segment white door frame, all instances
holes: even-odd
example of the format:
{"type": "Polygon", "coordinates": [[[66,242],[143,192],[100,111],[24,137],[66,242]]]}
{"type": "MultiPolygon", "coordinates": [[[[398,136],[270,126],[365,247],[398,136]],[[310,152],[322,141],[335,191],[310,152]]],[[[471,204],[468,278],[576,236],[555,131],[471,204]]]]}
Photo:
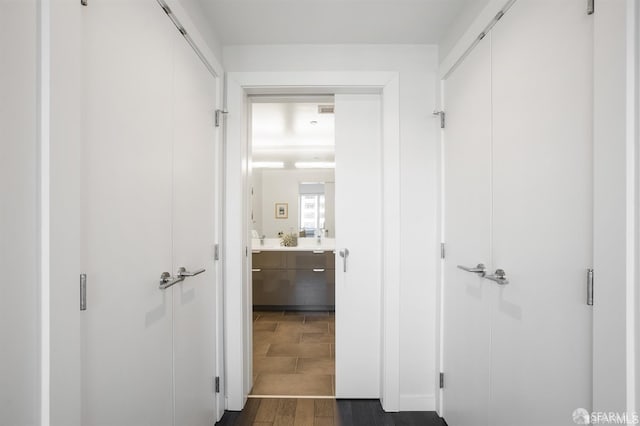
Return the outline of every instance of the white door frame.
{"type": "Polygon", "coordinates": [[[400,172],[399,95],[399,77],[397,72],[230,72],[227,76],[227,108],[225,192],[226,202],[224,207],[225,233],[224,239],[225,321],[226,396],[228,410],[242,410],[253,383],[251,355],[252,311],[248,255],[250,251],[248,200],[248,121],[247,96],[251,94],[322,94],[347,93],[381,93],[383,109],[383,215],[382,294],[381,401],[385,411],[399,411],[399,294],[400,274],[400,172]]]}

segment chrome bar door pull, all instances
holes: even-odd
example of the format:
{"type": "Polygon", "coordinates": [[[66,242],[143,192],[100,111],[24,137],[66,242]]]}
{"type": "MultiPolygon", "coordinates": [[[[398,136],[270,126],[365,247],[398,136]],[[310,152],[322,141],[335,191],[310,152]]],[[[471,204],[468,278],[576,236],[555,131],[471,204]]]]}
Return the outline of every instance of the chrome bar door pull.
{"type": "Polygon", "coordinates": [[[588,269],[587,272],[587,305],[589,306],[593,306],[594,302],[594,270],[592,269],[588,269]]]}
{"type": "Polygon", "coordinates": [[[343,272],[347,273],[347,261],[349,254],[349,250],[345,248],[344,250],[339,251],[339,255],[343,258],[343,272]]]}
{"type": "Polygon", "coordinates": [[[87,280],[87,276],[85,273],[81,273],[83,274],[80,274],[80,311],[85,311],[87,308],[87,295],[86,290],[87,280]]]}
{"type": "Polygon", "coordinates": [[[461,265],[459,265],[456,267],[467,272],[475,273],[479,275],[481,277],[485,277],[486,273],[486,268],[484,264],[480,263],[475,267],[468,267],[461,265]]]}
{"type": "Polygon", "coordinates": [[[504,270],[500,269],[496,269],[495,274],[487,275],[486,274],[483,278],[493,281],[500,285],[505,285],[509,284],[509,280],[506,277],[506,273],[504,270]]]}
{"type": "Polygon", "coordinates": [[[203,268],[192,272],[186,271],[186,267],[180,267],[177,272],[177,276],[179,277],[183,277],[183,278],[195,276],[200,274],[206,271],[207,270],[203,268]]]}

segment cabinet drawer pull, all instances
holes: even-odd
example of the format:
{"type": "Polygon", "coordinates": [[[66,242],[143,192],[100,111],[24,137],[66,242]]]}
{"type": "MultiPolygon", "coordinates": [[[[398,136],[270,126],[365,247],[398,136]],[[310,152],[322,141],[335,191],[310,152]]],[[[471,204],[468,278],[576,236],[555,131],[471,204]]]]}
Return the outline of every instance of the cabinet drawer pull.
{"type": "Polygon", "coordinates": [[[325,272],[325,269],[313,269],[313,272],[325,272]]]}
{"type": "Polygon", "coordinates": [[[261,269],[252,269],[252,272],[261,272],[261,269]]]}
{"type": "Polygon", "coordinates": [[[323,254],[326,253],[322,250],[314,250],[313,253],[316,254],[323,254]]]}

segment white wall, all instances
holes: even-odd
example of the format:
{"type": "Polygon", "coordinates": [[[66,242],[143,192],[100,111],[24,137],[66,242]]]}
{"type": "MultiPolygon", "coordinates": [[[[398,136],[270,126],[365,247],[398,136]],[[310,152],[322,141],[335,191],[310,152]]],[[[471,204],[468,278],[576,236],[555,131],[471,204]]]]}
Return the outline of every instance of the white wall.
{"type": "Polygon", "coordinates": [[[400,237],[401,245],[398,249],[401,253],[400,313],[400,410],[435,410],[435,325],[436,253],[437,169],[439,136],[437,122],[431,115],[436,103],[437,47],[421,45],[273,45],[269,46],[226,46],[223,51],[223,62],[227,71],[398,71],[400,76],[401,191],[400,237]]]}
{"type": "MultiPolygon", "coordinates": [[[[219,37],[214,28],[208,21],[204,10],[201,3],[197,0],[177,0],[184,9],[190,19],[196,26],[203,39],[215,57],[220,58],[222,57],[222,46],[219,37]]],[[[190,33],[194,30],[190,29],[190,33]]],[[[198,46],[202,49],[204,47],[198,46]]]]}
{"type": "Polygon", "coordinates": [[[440,39],[438,44],[439,48],[439,58],[441,62],[452,50],[456,44],[468,29],[479,13],[483,10],[490,0],[472,0],[466,2],[459,14],[449,27],[445,33],[440,39]]]}
{"type": "Polygon", "coordinates": [[[0,335],[3,339],[0,354],[0,425],[34,425],[39,423],[39,330],[38,231],[37,226],[38,172],[36,56],[36,4],[35,0],[21,1],[4,1],[0,3],[0,55],[2,62],[0,85],[0,192],[2,199],[0,206],[0,269],[3,275],[2,294],[0,298],[0,335]]]}
{"type": "MultiPolygon", "coordinates": [[[[287,233],[292,228],[294,233],[299,230],[299,207],[298,203],[299,189],[299,182],[334,182],[334,170],[274,170],[264,169],[262,173],[262,186],[255,189],[259,191],[262,203],[261,210],[262,215],[261,220],[262,228],[258,230],[261,235],[263,234],[270,238],[275,238],[281,231],[287,233]],[[288,219],[275,219],[275,203],[288,203],[288,219]]],[[[333,218],[332,202],[325,211],[326,216],[333,218]]],[[[330,228],[330,236],[334,235],[334,230],[330,228]]]]}

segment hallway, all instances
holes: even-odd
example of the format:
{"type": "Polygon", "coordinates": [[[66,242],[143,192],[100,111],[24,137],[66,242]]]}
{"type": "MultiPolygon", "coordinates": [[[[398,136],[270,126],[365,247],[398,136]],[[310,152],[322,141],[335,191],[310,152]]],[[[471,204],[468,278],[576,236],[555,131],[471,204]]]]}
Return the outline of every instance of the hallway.
{"type": "Polygon", "coordinates": [[[77,426],[346,425],[559,426],[580,422],[619,424],[640,418],[640,0],[347,0],[323,2],[288,0],[6,0],[0,14],[2,66],[0,86],[0,266],[4,273],[0,362],[0,426],[77,426]],[[284,103],[283,114],[266,114],[263,132],[253,125],[254,109],[284,103]],[[305,116],[295,121],[293,104],[305,104],[305,116]],[[305,159],[283,152],[293,145],[305,159]],[[288,313],[285,308],[325,311],[288,313]]]}
{"type": "Polygon", "coordinates": [[[320,399],[249,399],[242,412],[226,412],[220,422],[216,423],[217,426],[245,426],[258,425],[262,426],[277,425],[317,426],[445,426],[444,422],[434,411],[420,412],[413,412],[385,413],[382,409],[380,402],[376,400],[342,400],[320,399]]]}

